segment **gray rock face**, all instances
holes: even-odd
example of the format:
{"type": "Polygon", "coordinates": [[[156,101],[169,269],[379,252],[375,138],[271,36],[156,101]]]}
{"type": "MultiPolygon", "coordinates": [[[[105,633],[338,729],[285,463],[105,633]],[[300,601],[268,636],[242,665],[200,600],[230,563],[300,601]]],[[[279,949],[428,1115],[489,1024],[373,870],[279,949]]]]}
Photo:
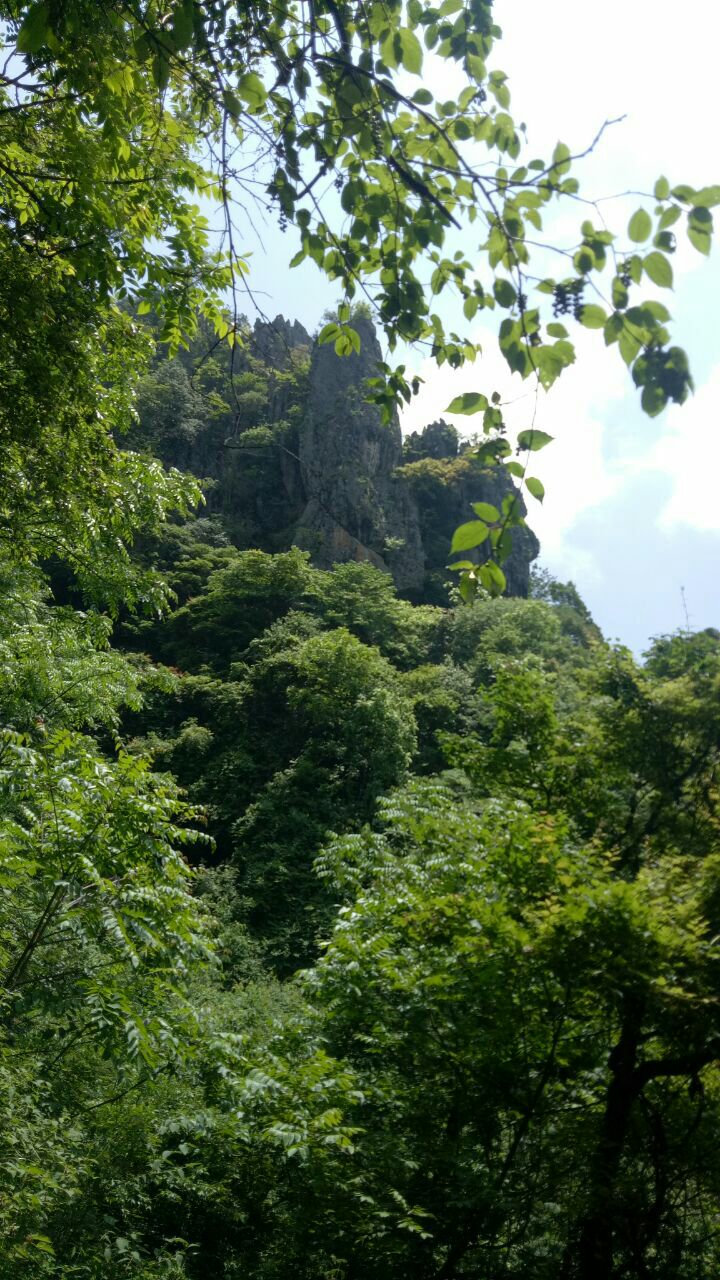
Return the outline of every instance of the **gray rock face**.
{"type": "MultiPolygon", "coordinates": [[[[331,345],[313,347],[308,402],[298,446],[302,484],[308,500],[295,528],[293,542],[309,550],[320,568],[351,559],[366,559],[392,574],[399,590],[417,599],[444,600],[444,584],[451,576],[446,567],[452,533],[457,526],[472,517],[471,501],[488,501],[498,506],[514,486],[505,472],[493,473],[483,470],[468,456],[440,459],[436,455],[409,467],[403,465],[402,433],[397,418],[383,426],[379,409],[366,399],[364,384],[375,372],[382,354],[371,321],[361,318],[353,322],[362,340],[360,353],[338,359],[331,345]]],[[[527,596],[530,562],[538,555],[539,543],[529,529],[514,532],[512,551],[504,567],[510,594],[527,596]]]]}
{"type": "Polygon", "coordinates": [[[379,409],[365,398],[364,384],[375,372],[382,355],[371,321],[360,318],[354,323],[361,339],[361,352],[338,359],[331,345],[315,346],[312,357],[307,410],[299,441],[300,469],[308,501],[295,530],[295,542],[311,551],[314,561],[322,567],[350,559],[366,559],[391,572],[401,590],[420,590],[425,569],[417,510],[410,494],[395,473],[402,460],[402,434],[396,417],[389,425],[382,424],[379,409]]]}
{"type": "Polygon", "coordinates": [[[300,347],[310,348],[313,340],[299,321],[286,320],[281,314],[271,321],[256,320],[249,344],[252,354],[277,370],[283,370],[289,367],[292,351],[300,347]]]}

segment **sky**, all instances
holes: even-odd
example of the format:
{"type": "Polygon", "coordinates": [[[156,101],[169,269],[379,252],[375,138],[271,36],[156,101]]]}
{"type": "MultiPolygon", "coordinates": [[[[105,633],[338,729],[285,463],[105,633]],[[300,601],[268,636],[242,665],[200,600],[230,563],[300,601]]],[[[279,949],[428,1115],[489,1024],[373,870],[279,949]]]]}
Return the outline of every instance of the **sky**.
{"type": "MultiPolygon", "coordinates": [[[[674,256],[675,292],[661,291],[673,317],[673,338],[690,353],[696,392],[684,407],[670,406],[659,418],[647,419],[616,348],[606,350],[598,332],[574,331],[579,358],[549,393],[538,396],[505,368],[491,328],[474,331],[483,346],[482,361],[456,372],[410,355],[409,362],[424,379],[423,391],[403,415],[403,429],[412,430],[442,415],[452,399],[464,390],[500,390],[511,430],[534,424],[554,436],[554,443],[538,455],[532,467],[547,489],[542,508],[530,498],[529,522],[542,541],[540,563],[561,579],[573,579],[605,634],[641,653],[650,637],[689,625],[694,629],[720,625],[720,494],[720,328],[716,308],[720,293],[720,242],[708,262],[688,244],[674,256]]],[[[698,0],[688,12],[668,0],[607,0],[592,6],[569,0],[496,0],[495,16],[504,33],[492,63],[508,73],[514,119],[526,121],[531,154],[548,156],[559,137],[576,153],[584,150],[606,118],[626,117],[606,132],[595,152],[577,168],[586,195],[603,199],[628,190],[651,191],[657,175],[698,186],[719,182],[717,50],[720,46],[720,6],[716,0],[698,0]]],[[[268,228],[253,247],[254,277],[263,311],[299,318],[311,331],[335,299],[332,287],[307,265],[289,273],[280,264],[294,253],[293,239],[268,228]]],[[[609,223],[622,229],[640,201],[632,196],[602,204],[609,223]]],[[[476,429],[474,418],[454,419],[461,432],[476,429]]]]}

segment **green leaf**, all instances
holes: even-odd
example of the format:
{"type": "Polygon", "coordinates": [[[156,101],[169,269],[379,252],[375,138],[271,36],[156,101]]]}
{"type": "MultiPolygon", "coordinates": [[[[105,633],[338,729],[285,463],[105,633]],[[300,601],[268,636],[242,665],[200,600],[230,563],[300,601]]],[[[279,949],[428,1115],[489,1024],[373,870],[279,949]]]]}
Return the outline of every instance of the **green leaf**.
{"type": "Polygon", "coordinates": [[[46,44],[49,33],[48,6],[46,0],[41,1],[31,6],[18,33],[17,40],[17,48],[19,52],[29,54],[37,53],[46,44]]]}
{"type": "Polygon", "coordinates": [[[494,561],[490,560],[479,567],[478,572],[482,585],[494,596],[500,596],[506,589],[506,579],[501,567],[494,561]]]}
{"type": "Polygon", "coordinates": [[[152,60],[152,72],[154,81],[161,93],[165,91],[169,83],[171,66],[169,53],[163,48],[158,48],[152,60]]]}
{"type": "Polygon", "coordinates": [[[650,300],[643,304],[643,309],[647,312],[656,320],[660,323],[665,323],[671,319],[670,313],[666,307],[661,303],[655,300],[650,300]]]}
{"type": "Polygon", "coordinates": [[[511,282],[505,278],[499,277],[494,281],[493,290],[495,298],[502,307],[509,308],[513,306],[517,298],[517,293],[515,288],[511,282]]]}
{"type": "Polygon", "coordinates": [[[335,340],[335,353],[342,358],[360,352],[361,342],[360,336],[355,329],[349,326],[344,326],[335,340]]]}
{"type": "Polygon", "coordinates": [[[615,308],[623,308],[627,306],[629,298],[629,294],[628,289],[620,277],[615,277],[612,283],[612,301],[615,308]]]}
{"type": "Polygon", "coordinates": [[[455,530],[451,545],[451,553],[468,550],[478,546],[486,540],[489,534],[488,526],[482,521],[478,520],[464,523],[455,530]]]}
{"type": "Polygon", "coordinates": [[[396,39],[397,33],[394,29],[389,31],[381,42],[380,47],[381,58],[388,68],[393,69],[397,68],[401,51],[399,39],[396,39]]]}
{"type": "Polygon", "coordinates": [[[641,403],[643,411],[651,417],[657,416],[665,407],[667,403],[667,392],[661,387],[654,383],[644,386],[641,398],[641,403]]]}
{"type": "Polygon", "coordinates": [[[458,588],[462,599],[467,603],[474,599],[477,593],[477,579],[474,575],[464,574],[458,584],[458,588]]]}
{"type": "Polygon", "coordinates": [[[488,401],[486,397],[480,393],[472,392],[468,392],[456,397],[446,409],[446,413],[456,414],[471,415],[480,412],[484,412],[488,407],[488,401]]]}
{"type": "Polygon", "coordinates": [[[324,345],[336,341],[341,332],[339,325],[335,322],[329,322],[323,328],[317,336],[317,344],[324,345]]]}
{"type": "Polygon", "coordinates": [[[240,117],[242,110],[242,105],[237,95],[228,89],[224,89],[222,95],[223,105],[230,115],[235,119],[240,117]]]}
{"type": "Polygon", "coordinates": [[[707,257],[711,251],[711,237],[709,232],[704,229],[700,230],[692,226],[688,228],[688,237],[692,245],[701,253],[707,257]]]}
{"type": "Polygon", "coordinates": [[[688,237],[695,248],[706,256],[710,254],[713,226],[713,216],[709,209],[702,206],[696,206],[688,214],[688,237]]]}
{"type": "Polygon", "coordinates": [[[672,205],[663,212],[659,220],[658,226],[660,230],[664,230],[674,225],[682,215],[682,211],[678,205],[672,205]]]}
{"type": "Polygon", "coordinates": [[[668,199],[670,195],[670,184],[666,177],[662,176],[655,182],[654,193],[655,198],[659,201],[663,201],[668,199]]]}
{"type": "Polygon", "coordinates": [[[55,1250],[49,1238],[43,1235],[36,1234],[28,1237],[29,1243],[37,1250],[51,1256],[55,1257],[55,1250]]]}
{"type": "Polygon", "coordinates": [[[613,344],[619,337],[622,333],[624,328],[624,321],[621,312],[614,312],[608,319],[604,331],[604,337],[606,346],[613,344]]]}
{"type": "Polygon", "coordinates": [[[589,246],[582,246],[575,254],[573,260],[574,265],[580,274],[586,274],[593,270],[596,265],[596,260],[595,255],[589,246]]]}
{"type": "Polygon", "coordinates": [[[582,326],[592,329],[597,329],[604,328],[607,320],[607,314],[601,306],[593,304],[588,304],[582,306],[581,319],[582,326]]]}
{"type": "Polygon", "coordinates": [[[706,208],[710,208],[720,204],[720,185],[713,185],[701,189],[698,191],[694,192],[694,205],[706,208]]]}
{"type": "Polygon", "coordinates": [[[533,452],[537,452],[549,444],[553,440],[552,436],[538,429],[532,428],[521,431],[518,435],[517,444],[519,449],[533,452]]]}
{"type": "Polygon", "coordinates": [[[544,486],[540,480],[534,477],[528,477],[526,480],[526,485],[529,492],[532,496],[542,503],[545,493],[544,486]]]}
{"type": "Polygon", "coordinates": [[[624,326],[619,336],[619,349],[624,362],[629,366],[638,354],[641,348],[641,341],[624,326]]]}
{"type": "Polygon", "coordinates": [[[628,227],[628,234],[631,240],[636,243],[640,243],[645,241],[650,237],[652,230],[652,219],[645,209],[638,209],[631,218],[628,227]]]}
{"type": "Polygon", "coordinates": [[[697,203],[696,194],[693,188],[685,184],[680,184],[673,188],[671,193],[674,198],[684,203],[691,204],[697,203]]]}
{"type": "Polygon", "coordinates": [[[571,153],[569,147],[562,142],[558,142],[554,150],[552,158],[554,168],[558,173],[563,174],[569,170],[571,153]]]}
{"type": "Polygon", "coordinates": [[[659,287],[672,288],[673,282],[673,273],[672,266],[666,256],[658,251],[653,251],[643,259],[643,269],[650,279],[659,287]]]}
{"type": "Polygon", "coordinates": [[[172,27],[175,49],[180,50],[186,48],[192,43],[194,31],[194,0],[180,0],[173,12],[172,27]]]}
{"type": "Polygon", "coordinates": [[[422,46],[413,31],[408,28],[401,28],[398,33],[401,48],[400,61],[409,72],[417,74],[421,71],[423,58],[422,46]]]}
{"type": "Polygon", "coordinates": [[[267,92],[263,83],[259,76],[253,72],[247,72],[239,78],[237,85],[237,92],[239,96],[248,106],[252,110],[259,110],[264,104],[267,97],[267,92]]]}
{"type": "Polygon", "coordinates": [[[498,520],[500,514],[497,508],[491,504],[483,502],[471,503],[474,512],[480,519],[491,523],[498,520]]]}

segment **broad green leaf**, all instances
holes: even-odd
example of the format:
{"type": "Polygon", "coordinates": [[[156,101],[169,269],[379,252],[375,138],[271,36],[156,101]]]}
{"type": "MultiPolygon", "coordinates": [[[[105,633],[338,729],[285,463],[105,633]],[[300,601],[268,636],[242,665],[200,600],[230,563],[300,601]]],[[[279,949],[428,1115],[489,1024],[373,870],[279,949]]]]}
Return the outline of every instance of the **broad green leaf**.
{"type": "Polygon", "coordinates": [[[476,413],[485,411],[488,407],[488,401],[486,397],[480,393],[472,392],[468,392],[456,397],[447,408],[445,412],[453,414],[471,415],[476,413]]]}
{"type": "Polygon", "coordinates": [[[469,550],[482,544],[487,538],[489,534],[488,526],[482,521],[477,520],[464,523],[455,530],[451,545],[451,554],[457,551],[469,550]]]}
{"type": "Polygon", "coordinates": [[[502,307],[509,308],[513,306],[517,299],[517,293],[513,284],[505,278],[499,277],[494,281],[493,290],[495,298],[502,307]]]}
{"type": "Polygon", "coordinates": [[[680,184],[673,188],[671,193],[674,198],[688,204],[693,204],[697,203],[695,190],[691,187],[685,184],[680,184]]]}
{"type": "Polygon", "coordinates": [[[643,411],[651,417],[657,416],[666,406],[668,397],[666,391],[661,387],[655,384],[648,384],[643,389],[641,397],[641,403],[643,411]]]}
{"type": "Polygon", "coordinates": [[[638,243],[644,242],[650,237],[652,230],[652,219],[645,209],[638,209],[631,218],[628,227],[628,233],[629,237],[633,242],[638,243]]]}
{"type": "Polygon", "coordinates": [[[637,356],[641,348],[641,341],[631,332],[627,326],[624,325],[619,335],[619,350],[624,361],[628,367],[637,356]]]}
{"type": "Polygon", "coordinates": [[[540,450],[549,444],[553,440],[552,436],[538,429],[533,428],[521,431],[518,435],[517,444],[519,449],[535,452],[540,450]]]}
{"type": "Polygon", "coordinates": [[[267,96],[267,92],[261,79],[255,72],[247,72],[239,78],[237,85],[237,92],[239,97],[246,102],[251,110],[259,110],[265,103],[267,96]]]}
{"type": "Polygon", "coordinates": [[[494,560],[489,560],[479,567],[478,574],[483,586],[494,596],[499,596],[505,591],[507,585],[505,575],[499,565],[494,560]]]}
{"type": "Polygon", "coordinates": [[[597,264],[595,255],[592,249],[588,246],[582,246],[575,254],[573,258],[573,262],[578,272],[584,275],[593,270],[597,264]]]}
{"type": "Polygon", "coordinates": [[[624,321],[621,312],[615,312],[609,317],[604,330],[604,336],[606,347],[617,341],[624,328],[624,321]]]}
{"type": "Polygon", "coordinates": [[[173,11],[172,26],[175,48],[179,50],[185,49],[192,43],[194,31],[194,0],[181,0],[176,5],[173,11]]]}
{"type": "Polygon", "coordinates": [[[356,330],[349,326],[344,326],[335,340],[335,351],[338,356],[345,357],[355,353],[359,353],[361,345],[360,337],[356,330]]]}
{"type": "Polygon", "coordinates": [[[668,199],[670,195],[670,184],[666,177],[662,176],[656,180],[654,191],[654,196],[659,201],[663,201],[668,199]]]}
{"type": "Polygon", "coordinates": [[[523,465],[516,461],[512,460],[505,463],[504,466],[506,471],[517,478],[523,478],[525,473],[525,469],[523,465]]]}
{"type": "Polygon", "coordinates": [[[400,60],[403,66],[411,73],[417,74],[421,71],[423,58],[422,46],[414,32],[408,28],[401,28],[398,33],[401,49],[400,60]]]}
{"type": "Polygon", "coordinates": [[[704,229],[699,229],[692,226],[688,228],[688,238],[693,246],[703,255],[708,256],[711,251],[712,241],[710,233],[704,229]]]}
{"type": "Polygon", "coordinates": [[[545,492],[544,486],[540,480],[534,477],[527,477],[525,482],[528,490],[533,497],[542,503],[545,492]]]}
{"type": "Polygon", "coordinates": [[[388,68],[393,69],[397,68],[401,52],[400,42],[395,29],[391,29],[381,43],[380,48],[382,60],[388,68]]]}
{"type": "Polygon", "coordinates": [[[612,301],[615,308],[623,308],[627,306],[629,298],[629,290],[620,277],[615,277],[612,283],[612,301]]]}
{"type": "Polygon", "coordinates": [[[240,117],[242,110],[242,105],[236,94],[229,89],[225,89],[222,95],[223,105],[230,115],[235,119],[240,117]]]}
{"type": "Polygon", "coordinates": [[[665,323],[671,319],[670,313],[664,305],[656,300],[652,299],[642,304],[643,309],[652,317],[660,323],[665,323]]]}
{"type": "Polygon", "coordinates": [[[319,345],[323,345],[335,342],[341,333],[340,326],[335,322],[330,321],[326,324],[317,336],[317,341],[319,345]]]}
{"type": "Polygon", "coordinates": [[[491,504],[483,502],[471,503],[474,512],[480,519],[491,523],[498,520],[500,514],[497,508],[491,504]]]}
{"type": "Polygon", "coordinates": [[[604,327],[607,320],[607,313],[601,306],[594,304],[587,304],[582,307],[581,318],[581,322],[583,326],[591,329],[599,329],[604,327]]]}
{"type": "Polygon", "coordinates": [[[666,256],[658,251],[653,251],[643,259],[643,269],[650,279],[659,287],[672,288],[673,282],[673,273],[672,266],[666,256]]]}
{"type": "Polygon", "coordinates": [[[693,193],[695,205],[706,208],[710,208],[720,204],[720,185],[713,185],[701,189],[693,193]]]}
{"type": "Polygon", "coordinates": [[[559,173],[563,174],[569,170],[571,153],[569,147],[564,143],[558,142],[554,150],[552,158],[553,166],[559,173]]]}
{"type": "Polygon", "coordinates": [[[458,585],[458,589],[462,599],[465,603],[469,603],[476,597],[478,582],[475,574],[463,574],[458,585]]]}
{"type": "Polygon", "coordinates": [[[166,48],[159,48],[153,57],[152,62],[152,72],[154,81],[161,94],[165,91],[169,83],[171,67],[170,54],[166,48]]]}
{"type": "Polygon", "coordinates": [[[706,256],[710,254],[713,228],[713,216],[709,209],[702,206],[696,206],[688,214],[688,237],[695,248],[706,256]]]}
{"type": "Polygon", "coordinates": [[[676,205],[672,205],[665,210],[660,217],[658,225],[660,230],[665,230],[672,226],[679,220],[682,215],[682,209],[676,205]]]}
{"type": "Polygon", "coordinates": [[[39,3],[32,5],[28,11],[17,36],[17,48],[20,53],[35,54],[47,43],[49,32],[49,6],[46,0],[39,0],[39,3]]]}

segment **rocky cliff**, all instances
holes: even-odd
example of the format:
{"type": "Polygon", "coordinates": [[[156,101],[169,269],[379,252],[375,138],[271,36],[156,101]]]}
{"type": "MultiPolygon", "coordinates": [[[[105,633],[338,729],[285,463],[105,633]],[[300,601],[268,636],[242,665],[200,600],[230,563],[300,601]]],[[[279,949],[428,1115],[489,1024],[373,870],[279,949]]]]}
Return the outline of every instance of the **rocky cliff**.
{"type": "MultiPolygon", "coordinates": [[[[453,529],[472,516],[470,502],[482,500],[499,505],[513,484],[505,474],[483,471],[467,451],[462,453],[455,428],[436,422],[404,443],[397,418],[386,426],[365,393],[365,381],[374,374],[382,353],[371,321],[360,314],[353,322],[361,337],[360,352],[340,359],[331,345],[314,345],[303,327],[280,316],[271,322],[258,322],[240,354],[204,359],[191,352],[182,362],[160,362],[141,397],[139,434],[163,459],[208,479],[208,511],[220,517],[233,543],[278,551],[295,544],[308,550],[321,568],[348,559],[368,560],[392,574],[400,591],[414,599],[441,603],[446,598],[447,560],[453,529]]],[[[530,530],[517,530],[506,570],[510,594],[527,595],[529,568],[540,547],[530,530]]]]}
{"type": "Polygon", "coordinates": [[[346,559],[367,559],[392,572],[400,591],[416,592],[422,591],[425,561],[417,507],[410,492],[397,473],[402,461],[402,435],[397,418],[389,425],[382,424],[379,409],[367,400],[364,390],[366,380],[374,374],[382,354],[371,322],[361,317],[354,322],[361,339],[361,352],[338,359],[331,345],[314,346],[310,367],[307,406],[299,434],[299,460],[307,502],[296,527],[294,541],[310,550],[321,568],[346,559]]]}

